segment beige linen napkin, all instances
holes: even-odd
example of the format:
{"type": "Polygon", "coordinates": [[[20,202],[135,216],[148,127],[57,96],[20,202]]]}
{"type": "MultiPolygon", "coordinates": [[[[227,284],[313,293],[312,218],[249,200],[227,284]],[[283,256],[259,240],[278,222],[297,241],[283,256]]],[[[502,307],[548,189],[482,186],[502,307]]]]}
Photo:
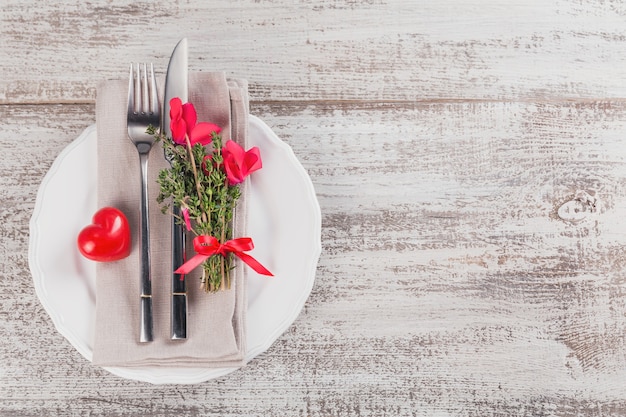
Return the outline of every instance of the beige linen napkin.
{"type": "MultiPolygon", "coordinates": [[[[193,273],[186,276],[188,293],[188,338],[183,341],[170,341],[171,249],[171,216],[162,214],[156,199],[159,189],[156,179],[160,170],[167,166],[160,143],[153,146],[149,158],[149,208],[154,330],[154,342],[139,343],[140,286],[139,279],[140,170],[138,152],[127,136],[126,119],[127,81],[108,81],[100,84],[97,89],[96,112],[98,143],[98,207],[113,206],[124,212],[129,219],[133,240],[131,256],[116,262],[98,263],[96,270],[96,315],[93,363],[102,366],[143,367],[147,366],[192,367],[206,368],[211,367],[240,366],[245,362],[246,304],[245,269],[241,262],[236,262],[230,290],[209,295],[199,288],[199,273],[193,273]]],[[[221,126],[224,142],[231,138],[246,147],[248,112],[247,83],[242,80],[227,80],[223,73],[191,73],[189,81],[189,99],[196,107],[199,121],[213,122],[221,126]]],[[[246,205],[245,188],[235,210],[234,237],[245,236],[246,205]]]]}

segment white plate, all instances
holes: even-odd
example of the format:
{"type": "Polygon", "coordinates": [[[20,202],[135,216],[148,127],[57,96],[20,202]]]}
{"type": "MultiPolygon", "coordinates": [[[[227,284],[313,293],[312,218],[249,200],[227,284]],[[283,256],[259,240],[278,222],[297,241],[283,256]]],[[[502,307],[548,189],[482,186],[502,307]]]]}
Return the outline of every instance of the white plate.
{"type": "MultiPolygon", "coordinates": [[[[274,278],[260,277],[250,270],[248,281],[247,356],[248,361],[265,351],[296,319],[312,289],[321,248],[321,214],[313,186],[310,179],[288,145],[281,141],[261,119],[250,116],[249,146],[259,146],[263,157],[263,168],[250,177],[249,220],[248,233],[255,239],[255,255],[275,274],[274,278]]],[[[90,126],[58,156],[40,187],[30,225],[29,263],[38,297],[60,333],[88,360],[92,361],[95,315],[95,264],[79,255],[75,242],[79,231],[90,222],[96,208],[96,126],[90,126]]],[[[197,383],[228,374],[238,368],[182,368],[148,367],[143,368],[107,367],[108,371],[121,377],[154,383],[197,383]]]]}

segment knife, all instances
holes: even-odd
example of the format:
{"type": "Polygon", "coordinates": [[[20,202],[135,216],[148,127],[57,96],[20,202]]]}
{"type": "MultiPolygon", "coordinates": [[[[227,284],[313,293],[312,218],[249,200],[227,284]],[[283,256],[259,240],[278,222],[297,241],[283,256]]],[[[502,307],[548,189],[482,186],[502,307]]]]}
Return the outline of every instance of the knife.
{"type": "MultiPolygon", "coordinates": [[[[182,38],[175,47],[169,61],[165,83],[164,105],[161,130],[166,136],[171,137],[170,120],[170,100],[175,97],[179,97],[183,103],[188,102],[188,51],[187,38],[182,38]]],[[[186,282],[184,276],[172,273],[171,282],[171,340],[187,339],[187,301],[186,282]]],[[[173,207],[175,217],[172,218],[172,272],[184,263],[185,253],[185,233],[182,225],[178,224],[175,219],[180,216],[180,207],[173,207]]]]}

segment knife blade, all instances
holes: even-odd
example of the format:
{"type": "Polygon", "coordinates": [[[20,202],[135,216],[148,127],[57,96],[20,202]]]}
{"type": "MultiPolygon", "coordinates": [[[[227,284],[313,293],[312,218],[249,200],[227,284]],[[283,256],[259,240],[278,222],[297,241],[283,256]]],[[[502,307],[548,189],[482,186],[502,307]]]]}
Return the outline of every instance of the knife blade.
{"type": "MultiPolygon", "coordinates": [[[[170,120],[170,100],[175,97],[179,97],[183,103],[188,102],[188,49],[187,38],[182,38],[172,52],[168,66],[165,82],[164,105],[161,130],[166,136],[171,137],[170,120]]],[[[171,282],[171,330],[170,335],[172,340],[187,339],[187,302],[186,281],[183,276],[172,273],[171,282]]],[[[185,255],[185,234],[183,226],[176,223],[175,216],[172,220],[172,272],[184,263],[185,255]]],[[[173,206],[174,215],[180,217],[180,207],[173,206]]]]}

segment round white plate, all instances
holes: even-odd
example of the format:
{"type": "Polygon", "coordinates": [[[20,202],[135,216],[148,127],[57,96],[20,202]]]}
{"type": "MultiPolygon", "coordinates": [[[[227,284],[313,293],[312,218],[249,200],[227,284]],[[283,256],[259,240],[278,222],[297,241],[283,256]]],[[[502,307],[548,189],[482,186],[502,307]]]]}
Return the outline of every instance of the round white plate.
{"type": "MultiPolygon", "coordinates": [[[[263,168],[250,177],[248,234],[255,239],[255,253],[274,274],[274,278],[258,276],[251,269],[248,274],[247,355],[248,361],[265,351],[296,319],[312,289],[321,248],[321,216],[319,206],[311,180],[289,146],[280,140],[268,126],[256,117],[250,115],[249,146],[259,146],[263,157],[263,168]]],[[[95,263],[83,258],[76,247],[76,238],[80,230],[89,223],[96,210],[96,185],[97,181],[96,144],[96,126],[90,126],[58,156],[40,186],[33,215],[30,222],[29,263],[38,297],[60,333],[88,360],[92,361],[95,317],[95,263]]],[[[224,368],[106,367],[108,371],[121,377],[154,383],[197,383],[228,374],[238,368],[224,368]]]]}

